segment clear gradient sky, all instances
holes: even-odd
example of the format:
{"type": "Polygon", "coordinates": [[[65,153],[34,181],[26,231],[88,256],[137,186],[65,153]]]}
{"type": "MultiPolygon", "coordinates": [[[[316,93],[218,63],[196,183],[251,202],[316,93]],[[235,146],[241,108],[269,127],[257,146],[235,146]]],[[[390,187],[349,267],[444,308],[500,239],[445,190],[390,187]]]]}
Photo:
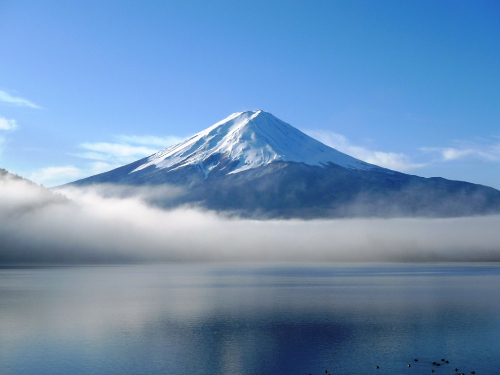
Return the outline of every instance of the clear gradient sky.
{"type": "Polygon", "coordinates": [[[49,186],[85,177],[139,159],[197,132],[237,111],[262,109],[334,147],[353,156],[389,168],[426,177],[436,176],[473,182],[500,188],[500,2],[471,0],[398,1],[92,1],[0,0],[0,167],[49,186]]]}

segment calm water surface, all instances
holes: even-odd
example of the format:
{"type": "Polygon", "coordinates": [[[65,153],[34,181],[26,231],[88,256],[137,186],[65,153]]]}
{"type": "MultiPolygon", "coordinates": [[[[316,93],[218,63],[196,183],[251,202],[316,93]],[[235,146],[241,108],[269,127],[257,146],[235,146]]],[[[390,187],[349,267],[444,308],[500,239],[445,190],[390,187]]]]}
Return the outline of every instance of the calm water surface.
{"type": "Polygon", "coordinates": [[[0,374],[317,374],[366,374],[432,374],[455,374],[455,366],[461,373],[500,374],[500,264],[380,265],[281,265],[217,265],[171,265],[34,268],[0,268],[0,374]],[[430,362],[448,359],[451,364],[434,367],[430,362]]]}

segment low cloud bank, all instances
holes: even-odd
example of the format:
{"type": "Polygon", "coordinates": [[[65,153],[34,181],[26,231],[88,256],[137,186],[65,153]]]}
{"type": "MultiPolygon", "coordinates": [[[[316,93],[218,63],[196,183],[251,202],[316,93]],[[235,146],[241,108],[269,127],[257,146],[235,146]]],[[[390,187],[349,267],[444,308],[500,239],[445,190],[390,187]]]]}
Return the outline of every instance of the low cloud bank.
{"type": "Polygon", "coordinates": [[[177,196],[180,192],[172,188],[140,189],[102,187],[98,189],[68,189],[55,194],[9,174],[0,178],[0,264],[48,264],[219,261],[333,262],[408,261],[500,261],[500,216],[493,216],[447,219],[362,219],[300,220],[274,220],[260,221],[231,217],[190,207],[166,210],[149,205],[147,200],[177,196]]]}

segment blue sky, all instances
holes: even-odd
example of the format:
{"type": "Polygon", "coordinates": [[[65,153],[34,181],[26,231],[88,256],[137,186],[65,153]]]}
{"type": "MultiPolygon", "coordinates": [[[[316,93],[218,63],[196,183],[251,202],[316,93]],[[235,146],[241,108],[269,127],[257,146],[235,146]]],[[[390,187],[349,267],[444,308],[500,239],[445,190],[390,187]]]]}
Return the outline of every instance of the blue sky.
{"type": "Polygon", "coordinates": [[[193,1],[50,1],[0,0],[0,167],[49,186],[92,175],[141,158],[197,132],[237,111],[262,109],[350,155],[397,170],[426,177],[435,176],[468,181],[500,188],[500,2],[494,1],[193,1]]]}

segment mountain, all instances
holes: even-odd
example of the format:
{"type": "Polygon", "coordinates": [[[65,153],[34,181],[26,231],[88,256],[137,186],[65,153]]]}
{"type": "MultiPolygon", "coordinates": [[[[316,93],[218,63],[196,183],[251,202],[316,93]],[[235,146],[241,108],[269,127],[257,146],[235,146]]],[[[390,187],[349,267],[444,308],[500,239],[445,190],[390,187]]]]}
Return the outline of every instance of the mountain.
{"type": "Polygon", "coordinates": [[[111,171],[86,178],[69,184],[79,186],[105,183],[137,186],[166,184],[182,187],[185,193],[173,200],[154,202],[164,206],[194,204],[205,208],[232,212],[245,216],[264,218],[279,217],[298,217],[302,218],[371,216],[384,217],[407,216],[446,217],[500,213],[500,191],[480,185],[440,178],[424,178],[394,171],[363,162],[325,145],[266,112],[259,110],[235,113],[184,141],[145,158],[111,171]]]}

